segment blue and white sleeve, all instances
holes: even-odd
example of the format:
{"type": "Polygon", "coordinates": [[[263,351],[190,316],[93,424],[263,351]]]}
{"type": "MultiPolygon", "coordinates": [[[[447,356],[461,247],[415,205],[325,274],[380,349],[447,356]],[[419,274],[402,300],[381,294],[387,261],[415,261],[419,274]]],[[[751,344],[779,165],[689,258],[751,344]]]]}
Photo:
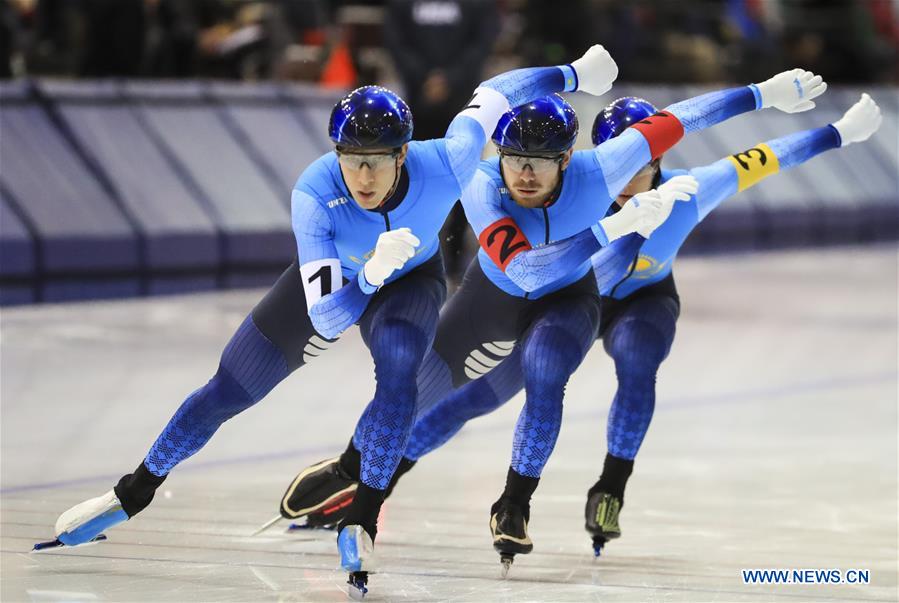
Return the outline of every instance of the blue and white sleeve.
{"type": "Polygon", "coordinates": [[[365,282],[363,271],[359,270],[358,277],[344,285],[340,261],[334,241],[332,223],[325,209],[307,192],[295,189],[292,195],[292,224],[297,243],[301,276],[309,316],[316,331],[327,339],[335,339],[345,330],[357,322],[366,308],[372,295],[377,288],[365,282]]]}
{"type": "Polygon", "coordinates": [[[524,291],[531,292],[543,287],[570,273],[581,264],[589,259],[602,248],[598,235],[591,229],[587,229],[571,237],[534,249],[524,250],[512,258],[505,269],[505,275],[524,291]]]}
{"type": "Polygon", "coordinates": [[[841,143],[839,134],[833,126],[829,125],[824,127],[800,132],[761,143],[740,153],[726,157],[708,166],[692,169],[691,173],[699,182],[699,190],[696,196],[698,219],[702,220],[728,197],[753,186],[763,179],[779,172],[801,164],[815,156],[830,149],[839,148],[841,143]]]}
{"type": "Polygon", "coordinates": [[[620,135],[602,143],[593,150],[609,196],[616,196],[640,169],[652,160],[659,157],[676,144],[685,134],[709,127],[739,114],[757,109],[758,99],[751,86],[713,92],[676,103],[657,113],[633,125],[620,135]]]}
{"type": "Polygon", "coordinates": [[[511,108],[554,92],[573,91],[577,85],[577,78],[573,69],[567,66],[523,68],[504,73],[480,84],[467,104],[451,123],[445,139],[446,149],[450,167],[461,189],[465,188],[475,172],[485,144],[492,135],[501,116],[511,108]]]}
{"type": "Polygon", "coordinates": [[[600,144],[593,149],[594,158],[599,168],[599,173],[593,186],[604,189],[598,192],[613,200],[622,191],[635,174],[648,164],[652,159],[650,148],[646,138],[641,132],[633,129],[627,129],[619,135],[600,144]]]}
{"type": "Polygon", "coordinates": [[[503,95],[511,107],[518,106],[555,92],[569,92],[577,89],[577,76],[573,68],[569,65],[562,66],[522,68],[503,73],[486,81],[479,88],[489,88],[503,95]]]}
{"type": "Polygon", "coordinates": [[[756,110],[761,108],[761,97],[754,85],[715,91],[672,104],[664,110],[677,118],[683,128],[684,132],[689,133],[708,128],[740,114],[756,110]]]}

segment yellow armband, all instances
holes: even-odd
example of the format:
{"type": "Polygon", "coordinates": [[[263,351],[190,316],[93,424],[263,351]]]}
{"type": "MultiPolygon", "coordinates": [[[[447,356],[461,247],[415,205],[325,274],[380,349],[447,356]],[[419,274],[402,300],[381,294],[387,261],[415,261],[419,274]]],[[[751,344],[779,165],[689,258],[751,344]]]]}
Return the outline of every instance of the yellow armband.
{"type": "Polygon", "coordinates": [[[738,176],[738,191],[742,191],[754,185],[763,179],[778,172],[780,168],[777,156],[767,144],[760,144],[745,151],[728,157],[735,168],[738,176]]]}

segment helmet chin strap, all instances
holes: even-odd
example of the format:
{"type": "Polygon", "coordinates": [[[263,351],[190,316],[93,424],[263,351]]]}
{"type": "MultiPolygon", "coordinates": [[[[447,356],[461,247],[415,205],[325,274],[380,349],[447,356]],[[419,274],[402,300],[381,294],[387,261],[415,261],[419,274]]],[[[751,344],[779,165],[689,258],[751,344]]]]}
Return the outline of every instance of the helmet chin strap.
{"type": "Polygon", "coordinates": [[[661,181],[661,168],[660,164],[655,167],[653,178],[652,179],[651,188],[658,188],[661,181]]]}
{"type": "Polygon", "coordinates": [[[379,208],[383,206],[392,196],[396,191],[399,184],[400,178],[400,173],[401,167],[399,166],[398,157],[395,161],[395,178],[390,190],[379,203],[377,207],[379,208]]]}
{"type": "Polygon", "coordinates": [[[564,172],[560,165],[558,168],[558,181],[556,185],[547,198],[543,203],[543,207],[548,207],[552,205],[558,198],[560,194],[563,182],[564,172]]]}

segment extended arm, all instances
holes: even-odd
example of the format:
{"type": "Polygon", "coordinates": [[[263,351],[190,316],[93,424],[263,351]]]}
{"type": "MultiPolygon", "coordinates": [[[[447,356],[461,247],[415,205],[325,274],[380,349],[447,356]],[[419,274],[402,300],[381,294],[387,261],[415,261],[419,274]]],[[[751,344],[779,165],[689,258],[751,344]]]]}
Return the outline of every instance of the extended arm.
{"type": "Polygon", "coordinates": [[[585,55],[570,65],[516,69],[489,79],[477,88],[466,106],[452,121],[444,139],[448,161],[461,190],[465,188],[475,173],[484,146],[494,130],[501,116],[511,108],[552,93],[582,90],[592,94],[601,94],[609,90],[618,73],[618,68],[607,51],[597,44],[590,48],[585,55]]]}
{"type": "Polygon", "coordinates": [[[836,123],[822,127],[799,132],[767,141],[744,151],[724,158],[710,165],[690,171],[700,181],[700,190],[696,197],[698,220],[701,220],[726,199],[736,193],[748,189],[767,177],[801,164],[826,151],[866,140],[877,130],[882,120],[880,109],[869,95],[865,94],[836,123]]]}
{"type": "Polygon", "coordinates": [[[678,102],[635,124],[620,135],[597,146],[594,151],[600,174],[599,180],[605,187],[605,192],[611,197],[617,195],[640,169],[652,160],[659,157],[676,144],[685,134],[708,128],[740,114],[771,107],[787,112],[803,111],[815,106],[812,100],[825,91],[826,86],[821,77],[799,68],[778,74],[763,83],[712,92],[678,102]]]}
{"type": "Polygon", "coordinates": [[[629,232],[642,231],[645,225],[661,223],[670,212],[675,201],[688,199],[696,190],[696,181],[688,176],[673,179],[656,189],[637,195],[618,213],[569,238],[533,249],[527,239],[510,217],[502,217],[498,210],[491,218],[499,218],[478,232],[481,245],[493,260],[518,287],[531,293],[561,278],[586,261],[610,240],[605,238],[605,231],[621,230],[629,232]]]}

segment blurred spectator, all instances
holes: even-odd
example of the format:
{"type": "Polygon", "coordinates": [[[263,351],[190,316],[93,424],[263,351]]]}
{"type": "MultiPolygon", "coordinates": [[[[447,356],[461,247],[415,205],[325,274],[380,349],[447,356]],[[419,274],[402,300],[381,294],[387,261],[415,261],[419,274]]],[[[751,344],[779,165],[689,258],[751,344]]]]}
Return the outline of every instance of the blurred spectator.
{"type": "Polygon", "coordinates": [[[418,120],[417,129],[421,136],[437,136],[481,75],[483,65],[498,37],[497,3],[502,7],[504,28],[496,60],[505,67],[521,64],[553,64],[572,60],[592,43],[604,43],[619,63],[623,80],[653,82],[751,81],[796,64],[817,71],[833,82],[896,82],[899,47],[899,1],[890,0],[569,0],[563,3],[528,0],[285,0],[0,0],[0,76],[34,75],[160,77],[279,78],[342,81],[323,77],[323,65],[349,56],[360,81],[378,81],[389,68],[388,51],[397,67],[418,120]]]}
{"type": "Polygon", "coordinates": [[[79,72],[84,52],[83,36],[85,15],[84,8],[79,0],[15,0],[12,5],[22,7],[22,11],[30,13],[25,21],[29,27],[24,37],[23,51],[26,58],[26,69],[29,74],[59,74],[74,75],[79,72]]]}
{"type": "Polygon", "coordinates": [[[706,0],[683,0],[679,2],[640,0],[625,2],[605,0],[589,4],[593,10],[582,18],[593,25],[594,36],[599,33],[598,40],[607,46],[619,65],[623,79],[633,81],[689,82],[718,80],[725,77],[723,45],[724,40],[723,3],[706,0]]]}
{"type": "Polygon", "coordinates": [[[727,0],[725,4],[723,30],[725,42],[725,61],[727,71],[732,73],[730,79],[742,82],[751,81],[761,81],[768,78],[772,73],[791,67],[785,64],[780,49],[780,38],[782,30],[782,23],[779,3],[768,0],[727,0]]]}
{"type": "Polygon", "coordinates": [[[82,0],[86,27],[84,38],[85,51],[81,74],[88,77],[123,76],[135,76],[140,73],[142,62],[146,26],[144,10],[144,0],[82,0]]]}
{"type": "Polygon", "coordinates": [[[483,68],[491,50],[498,26],[495,0],[390,0],[384,24],[385,44],[398,69],[405,91],[404,97],[412,109],[415,122],[415,134],[418,139],[438,138],[443,136],[450,121],[467,100],[481,79],[483,68]]]}
{"type": "MultiPolygon", "coordinates": [[[[443,137],[451,120],[464,105],[481,79],[483,69],[498,31],[497,2],[490,0],[392,0],[388,3],[384,26],[385,43],[398,70],[404,86],[404,98],[410,105],[414,121],[414,138],[424,140],[443,137]]],[[[461,253],[466,229],[464,215],[457,204],[442,234],[447,271],[451,278],[458,278],[463,270],[461,253]]]]}
{"type": "Polygon", "coordinates": [[[0,78],[11,78],[14,72],[13,64],[22,46],[21,36],[20,11],[10,2],[0,0],[0,78]]]}
{"type": "Polygon", "coordinates": [[[149,27],[145,63],[145,74],[151,77],[190,77],[198,74],[198,38],[202,30],[213,27],[227,18],[224,8],[220,0],[193,0],[189,2],[178,0],[148,0],[147,5],[149,16],[149,27]]]}
{"type": "Polygon", "coordinates": [[[279,0],[279,9],[288,36],[287,44],[277,60],[274,76],[279,79],[316,81],[320,76],[322,64],[325,55],[329,29],[332,19],[330,2],[326,0],[279,0]]]}
{"type": "Polygon", "coordinates": [[[524,2],[515,7],[524,18],[524,28],[517,47],[525,65],[564,64],[577,58],[590,46],[596,43],[607,45],[606,36],[600,33],[603,24],[593,18],[595,9],[588,0],[569,0],[563,3],[543,2],[524,2]]]}
{"type": "Polygon", "coordinates": [[[204,76],[231,79],[257,80],[271,77],[279,57],[289,40],[278,3],[271,3],[241,0],[145,0],[153,16],[145,75],[160,77],[204,76]]]}
{"type": "Polygon", "coordinates": [[[866,82],[878,79],[895,79],[896,47],[889,38],[895,27],[895,20],[891,18],[893,29],[887,24],[882,34],[876,21],[890,12],[884,10],[883,3],[866,0],[791,0],[782,4],[785,24],[785,40],[784,49],[788,63],[799,65],[823,75],[828,81],[841,82],[866,82]]]}

